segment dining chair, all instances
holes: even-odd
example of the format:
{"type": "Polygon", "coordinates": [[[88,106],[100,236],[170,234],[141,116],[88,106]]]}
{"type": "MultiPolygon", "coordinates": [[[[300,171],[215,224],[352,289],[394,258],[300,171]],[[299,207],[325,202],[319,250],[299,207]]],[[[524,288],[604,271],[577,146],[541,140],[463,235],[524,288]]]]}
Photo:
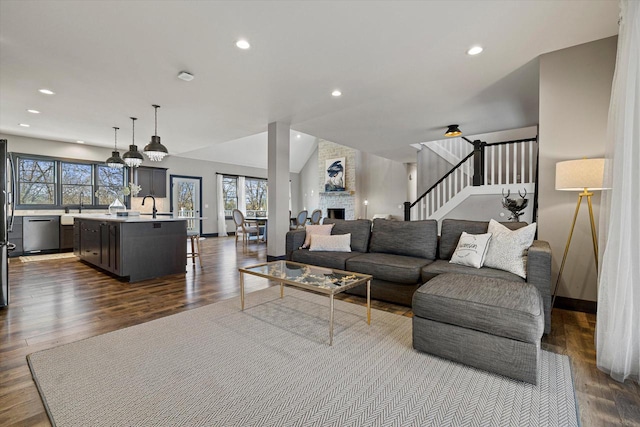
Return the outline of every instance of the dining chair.
{"type": "Polygon", "coordinates": [[[238,209],[234,209],[232,213],[233,219],[236,227],[235,236],[235,242],[237,247],[238,238],[238,234],[242,234],[243,244],[243,248],[246,248],[250,233],[251,234],[256,234],[256,243],[259,239],[259,228],[257,225],[253,226],[249,222],[245,220],[244,214],[238,209]]]}
{"type": "Polygon", "coordinates": [[[191,258],[193,266],[195,266],[195,258],[199,259],[201,269],[202,267],[200,244],[200,236],[197,230],[188,230],[187,235],[190,241],[191,251],[187,253],[187,259],[191,258]]]}
{"type": "Polygon", "coordinates": [[[290,229],[293,230],[300,228],[304,228],[308,215],[308,211],[306,210],[301,210],[296,217],[296,224],[290,226],[290,229]]]}
{"type": "Polygon", "coordinates": [[[316,225],[320,224],[320,221],[322,217],[322,211],[319,209],[317,209],[313,211],[311,215],[311,224],[316,225]]]}

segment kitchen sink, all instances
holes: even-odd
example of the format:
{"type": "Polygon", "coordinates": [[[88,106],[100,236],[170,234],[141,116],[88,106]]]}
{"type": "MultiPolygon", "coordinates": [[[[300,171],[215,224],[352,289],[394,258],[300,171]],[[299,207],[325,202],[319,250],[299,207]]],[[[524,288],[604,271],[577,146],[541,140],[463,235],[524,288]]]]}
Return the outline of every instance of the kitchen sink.
{"type": "Polygon", "coordinates": [[[64,214],[60,216],[60,224],[63,225],[73,225],[74,223],[74,215],[70,214],[64,214]]]}

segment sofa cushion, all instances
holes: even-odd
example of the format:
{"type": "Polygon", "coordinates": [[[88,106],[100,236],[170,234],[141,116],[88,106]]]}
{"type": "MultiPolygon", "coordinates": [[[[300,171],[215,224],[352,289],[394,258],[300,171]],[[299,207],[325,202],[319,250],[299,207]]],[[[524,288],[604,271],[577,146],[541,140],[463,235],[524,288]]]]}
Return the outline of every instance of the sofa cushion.
{"type": "Polygon", "coordinates": [[[333,224],[326,224],[328,225],[320,224],[311,224],[305,226],[305,232],[306,234],[304,244],[300,247],[305,248],[309,248],[311,241],[311,235],[331,235],[331,231],[333,227],[333,224]]]}
{"type": "MultiPolygon", "coordinates": [[[[472,234],[482,234],[487,232],[489,221],[475,221],[451,219],[444,219],[441,225],[441,234],[439,248],[439,259],[445,260],[449,260],[455,251],[458,241],[463,231],[472,234]]],[[[526,226],[527,222],[504,222],[503,225],[512,230],[526,226]]]]}
{"type": "Polygon", "coordinates": [[[309,251],[311,252],[318,251],[343,252],[351,252],[350,241],[351,243],[351,234],[346,234],[342,235],[312,235],[309,251]]]}
{"type": "Polygon", "coordinates": [[[504,270],[526,278],[526,270],[527,254],[528,248],[532,245],[536,230],[536,223],[531,224],[517,230],[511,230],[496,221],[491,220],[487,229],[493,235],[485,261],[485,264],[489,267],[504,270]]]}
{"type": "Polygon", "coordinates": [[[355,252],[368,252],[369,241],[371,232],[371,221],[366,219],[354,220],[344,220],[328,218],[324,218],[323,224],[335,224],[331,232],[332,235],[345,234],[351,234],[351,250],[355,252]]]}
{"type": "Polygon", "coordinates": [[[449,262],[451,263],[479,268],[483,265],[492,235],[491,233],[481,234],[470,234],[463,232],[459,240],[456,248],[449,262]]]}
{"type": "Polygon", "coordinates": [[[486,267],[482,267],[478,269],[468,266],[464,266],[450,263],[445,260],[437,260],[432,263],[422,268],[422,279],[424,283],[441,274],[451,273],[475,275],[485,277],[492,277],[517,282],[524,282],[525,280],[517,275],[506,271],[486,267]]]}
{"type": "Polygon", "coordinates": [[[512,282],[500,279],[460,274],[445,274],[437,277],[420,287],[414,295],[412,308],[415,316],[511,339],[533,343],[539,342],[544,329],[544,317],[541,296],[532,284],[512,282]]]}
{"type": "Polygon", "coordinates": [[[421,282],[421,268],[433,261],[427,259],[390,254],[376,253],[366,253],[348,259],[346,263],[346,270],[356,272],[373,275],[377,279],[404,284],[415,284],[421,282]]]}
{"type": "Polygon", "coordinates": [[[357,252],[311,252],[307,249],[301,249],[292,252],[292,261],[313,265],[342,270],[346,270],[345,265],[347,259],[361,254],[357,252]]]}
{"type": "Polygon", "coordinates": [[[437,244],[437,221],[433,220],[409,221],[394,221],[382,219],[375,219],[373,222],[373,227],[371,235],[370,252],[393,254],[430,259],[432,260],[436,258],[437,244]]]}
{"type": "MultiPolygon", "coordinates": [[[[396,282],[392,282],[381,280],[374,278],[371,282],[370,286],[372,299],[389,302],[395,304],[402,305],[406,307],[411,307],[413,294],[422,285],[421,283],[409,284],[399,284],[396,282]]],[[[348,294],[356,295],[366,297],[366,283],[353,288],[344,291],[348,294]]]]}

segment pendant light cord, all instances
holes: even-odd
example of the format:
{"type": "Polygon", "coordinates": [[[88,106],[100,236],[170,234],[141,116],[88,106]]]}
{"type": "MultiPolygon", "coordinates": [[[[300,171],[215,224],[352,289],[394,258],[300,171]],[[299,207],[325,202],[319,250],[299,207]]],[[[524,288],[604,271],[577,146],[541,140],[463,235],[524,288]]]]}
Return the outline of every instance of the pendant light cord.
{"type": "Polygon", "coordinates": [[[157,109],[161,107],[158,105],[152,105],[155,109],[155,135],[153,136],[157,136],[157,109]]]}
{"type": "Polygon", "coordinates": [[[130,118],[132,121],[132,145],[135,145],[135,121],[138,119],[134,117],[130,117],[130,118]]]}
{"type": "Polygon", "coordinates": [[[117,152],[117,130],[119,130],[119,128],[117,127],[113,127],[114,131],[114,137],[115,135],[114,142],[114,148],[117,152]]]}

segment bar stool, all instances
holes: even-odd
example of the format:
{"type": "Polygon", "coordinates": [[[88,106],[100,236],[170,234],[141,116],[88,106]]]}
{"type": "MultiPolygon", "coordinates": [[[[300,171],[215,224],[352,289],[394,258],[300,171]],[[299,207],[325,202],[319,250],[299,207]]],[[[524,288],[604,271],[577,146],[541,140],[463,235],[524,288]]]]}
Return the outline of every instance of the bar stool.
{"type": "Polygon", "coordinates": [[[190,240],[191,248],[191,252],[187,254],[187,259],[191,258],[194,265],[195,265],[195,258],[199,258],[200,266],[202,269],[202,263],[200,253],[200,235],[195,231],[188,231],[187,234],[190,240]]]}

